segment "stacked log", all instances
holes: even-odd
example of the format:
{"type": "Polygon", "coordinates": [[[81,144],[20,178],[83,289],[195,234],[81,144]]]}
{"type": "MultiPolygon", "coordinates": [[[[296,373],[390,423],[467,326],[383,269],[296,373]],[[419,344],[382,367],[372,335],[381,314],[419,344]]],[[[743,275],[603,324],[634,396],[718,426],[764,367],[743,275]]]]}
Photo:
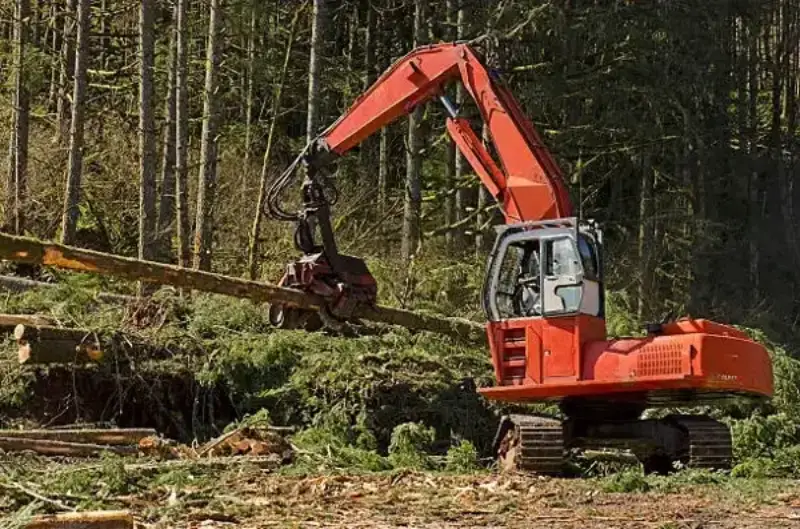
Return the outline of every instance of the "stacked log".
{"type": "Polygon", "coordinates": [[[98,340],[92,332],[82,329],[63,328],[44,325],[28,325],[20,323],[14,329],[14,337],[18,346],[18,359],[21,364],[82,363],[98,362],[102,360],[103,354],[98,340]]]}
{"type": "Polygon", "coordinates": [[[138,453],[140,444],[143,440],[156,437],[157,433],[152,429],[136,428],[138,429],[83,429],[33,430],[0,430],[0,450],[11,452],[30,451],[45,455],[76,457],[96,456],[104,452],[108,452],[124,455],[133,455],[138,453]]]}

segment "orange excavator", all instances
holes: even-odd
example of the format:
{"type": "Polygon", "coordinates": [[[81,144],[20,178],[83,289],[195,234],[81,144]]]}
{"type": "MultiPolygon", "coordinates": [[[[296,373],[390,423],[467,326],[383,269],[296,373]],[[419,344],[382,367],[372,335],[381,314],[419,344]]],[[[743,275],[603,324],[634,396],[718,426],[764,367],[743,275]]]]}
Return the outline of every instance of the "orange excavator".
{"type": "Polygon", "coordinates": [[[510,415],[502,418],[494,443],[502,467],[554,474],[561,472],[567,450],[612,447],[629,449],[652,471],[668,471],[677,462],[696,468],[727,468],[732,462],[731,436],[728,426],[707,416],[674,414],[658,419],[641,419],[646,408],[693,406],[736,396],[763,400],[773,393],[772,365],[766,350],[734,327],[696,318],[648,325],[645,338],[607,339],[605,326],[602,234],[596,223],[577,219],[559,168],[510,91],[469,45],[456,42],[419,47],[396,62],[335,122],[310,143],[269,190],[267,203],[270,216],[297,223],[295,242],[303,257],[288,265],[280,284],[324,296],[330,303],[320,314],[279,306],[269,308],[273,325],[311,328],[327,321],[348,320],[359,303],[376,303],[377,285],[363,260],[338,253],[330,219],[330,207],[337,199],[331,171],[334,162],[381,128],[412,111],[416,106],[438,98],[447,112],[447,132],[504,213],[506,224],[501,227],[488,259],[482,298],[496,386],[478,389],[486,399],[513,403],[558,402],[564,420],[532,415],[510,415]],[[498,163],[445,95],[444,86],[459,81],[474,101],[491,136],[498,163]],[[302,187],[302,211],[292,212],[281,206],[281,196],[301,165],[306,169],[302,187]]]}

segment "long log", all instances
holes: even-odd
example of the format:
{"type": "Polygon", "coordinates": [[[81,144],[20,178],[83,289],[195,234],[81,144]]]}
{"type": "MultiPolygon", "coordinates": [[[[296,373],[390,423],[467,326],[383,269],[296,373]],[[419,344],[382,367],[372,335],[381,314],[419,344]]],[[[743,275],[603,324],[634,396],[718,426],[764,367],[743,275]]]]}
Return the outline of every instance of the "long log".
{"type": "Polygon", "coordinates": [[[77,443],[62,441],[8,437],[0,437],[0,449],[6,451],[31,451],[46,455],[54,455],[63,456],[82,457],[98,455],[104,452],[111,452],[119,454],[137,454],[138,448],[134,446],[122,446],[102,445],[87,443],[77,443]]]}
{"type": "Polygon", "coordinates": [[[103,359],[102,349],[90,331],[82,329],[63,328],[48,326],[39,326],[19,324],[14,328],[14,336],[18,345],[18,361],[22,364],[38,364],[71,363],[75,364],[99,362],[103,359]]]}
{"type": "MultiPolygon", "coordinates": [[[[36,264],[89,273],[109,275],[136,281],[142,281],[210,292],[250,299],[256,302],[277,303],[304,309],[319,310],[324,304],[324,300],[319,296],[266,283],[246,280],[165,264],[139,260],[51,243],[46,243],[31,238],[0,234],[0,259],[24,263],[36,264]]],[[[414,330],[422,330],[484,342],[485,335],[483,326],[469,320],[439,317],[383,306],[360,308],[354,316],[365,320],[402,326],[414,330]]]]}
{"type": "Polygon", "coordinates": [[[102,429],[66,429],[48,430],[44,429],[28,430],[0,430],[0,438],[19,438],[49,440],[77,443],[103,445],[137,445],[143,438],[156,436],[157,432],[153,429],[143,428],[124,428],[102,429]]]}
{"type": "Polygon", "coordinates": [[[134,529],[134,517],[127,511],[89,511],[37,516],[24,525],[24,529],[134,529]]]}
{"type": "Polygon", "coordinates": [[[41,315],[9,314],[0,314],[0,329],[9,329],[13,330],[16,326],[21,324],[26,325],[40,326],[45,325],[52,325],[55,323],[52,318],[41,315]]]}

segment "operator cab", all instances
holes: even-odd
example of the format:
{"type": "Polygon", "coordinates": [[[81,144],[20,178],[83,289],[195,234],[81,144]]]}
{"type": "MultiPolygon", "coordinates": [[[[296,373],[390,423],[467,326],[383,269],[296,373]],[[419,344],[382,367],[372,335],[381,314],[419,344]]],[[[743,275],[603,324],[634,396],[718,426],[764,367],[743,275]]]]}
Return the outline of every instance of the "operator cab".
{"type": "Polygon", "coordinates": [[[576,219],[569,218],[552,221],[524,223],[502,226],[489,257],[483,292],[484,309],[490,322],[519,318],[552,317],[580,314],[603,317],[603,293],[601,251],[601,233],[593,223],[578,223],[576,219]]]}

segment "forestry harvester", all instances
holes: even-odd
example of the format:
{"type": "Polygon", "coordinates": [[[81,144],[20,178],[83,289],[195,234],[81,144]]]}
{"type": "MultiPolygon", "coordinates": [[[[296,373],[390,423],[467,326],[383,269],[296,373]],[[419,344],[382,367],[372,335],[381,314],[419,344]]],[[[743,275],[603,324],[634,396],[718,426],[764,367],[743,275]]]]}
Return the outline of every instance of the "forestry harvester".
{"type": "Polygon", "coordinates": [[[330,206],[335,198],[331,167],[335,161],[384,126],[411,112],[417,106],[438,97],[448,115],[446,126],[453,141],[502,210],[505,220],[488,258],[482,301],[496,385],[478,390],[486,399],[518,403],[557,401],[565,420],[529,415],[504,416],[494,442],[502,466],[551,474],[559,473],[568,448],[630,448],[649,470],[666,470],[676,461],[695,468],[729,468],[732,456],[730,428],[705,415],[671,415],[658,419],[641,419],[645,408],[691,406],[737,396],[758,399],[773,395],[772,364],[766,349],[733,327],[702,319],[686,319],[648,326],[646,338],[607,339],[604,315],[604,287],[601,231],[595,223],[577,218],[558,166],[511,93],[468,44],[450,43],[420,47],[394,63],[340,118],[310,143],[268,192],[268,209],[272,217],[297,222],[295,242],[303,257],[288,265],[280,284],[322,296],[330,302],[322,315],[278,304],[270,308],[273,324],[288,327],[308,326],[321,318],[347,319],[359,303],[376,303],[377,285],[363,260],[338,253],[330,218],[330,206]],[[499,164],[443,92],[446,83],[458,81],[474,100],[489,131],[499,164]],[[279,199],[301,164],[305,169],[300,213],[283,209],[279,199]]]}

